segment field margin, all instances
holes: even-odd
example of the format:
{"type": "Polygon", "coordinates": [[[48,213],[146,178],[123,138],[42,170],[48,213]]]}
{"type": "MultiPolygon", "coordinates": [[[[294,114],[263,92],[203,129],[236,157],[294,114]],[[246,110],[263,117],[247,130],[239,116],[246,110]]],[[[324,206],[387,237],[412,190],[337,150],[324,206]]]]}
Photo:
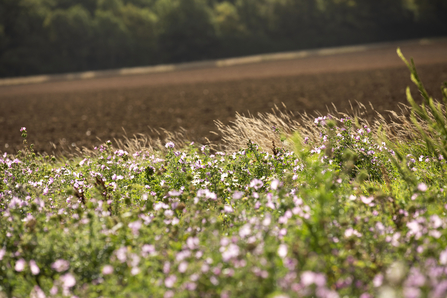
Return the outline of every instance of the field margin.
{"type": "Polygon", "coordinates": [[[277,53],[265,54],[223,59],[203,61],[140,67],[125,68],[109,70],[95,71],[49,75],[42,75],[21,77],[7,78],[0,79],[0,86],[6,86],[35,84],[58,81],[86,80],[97,78],[114,77],[158,73],[162,73],[195,69],[218,68],[274,61],[300,59],[315,56],[328,56],[341,54],[354,53],[384,48],[392,46],[396,47],[400,46],[413,44],[424,45],[447,41],[447,37],[441,37],[437,38],[428,38],[400,41],[348,46],[323,48],[307,50],[277,53]]]}

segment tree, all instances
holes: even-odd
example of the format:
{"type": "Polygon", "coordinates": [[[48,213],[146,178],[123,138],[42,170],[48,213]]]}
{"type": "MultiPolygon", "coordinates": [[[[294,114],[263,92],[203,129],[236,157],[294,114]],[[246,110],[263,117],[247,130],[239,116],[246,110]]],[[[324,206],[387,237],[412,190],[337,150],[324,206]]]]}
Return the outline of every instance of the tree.
{"type": "Polygon", "coordinates": [[[213,52],[217,44],[216,31],[212,19],[211,11],[204,1],[200,0],[178,0],[176,1],[170,1],[171,5],[165,13],[166,14],[160,16],[160,27],[159,46],[165,61],[179,62],[191,60],[201,60],[208,59],[213,57],[213,52]]]}
{"type": "Polygon", "coordinates": [[[52,58],[54,64],[59,64],[61,68],[59,71],[79,71],[88,68],[89,65],[88,60],[91,54],[91,47],[94,30],[93,20],[89,12],[81,5],[76,5],[66,9],[57,9],[47,16],[44,23],[44,27],[49,33],[49,40],[51,47],[50,51],[53,53],[52,58]]]}
{"type": "Polygon", "coordinates": [[[156,63],[160,60],[159,59],[157,51],[157,40],[158,36],[157,27],[158,18],[153,11],[148,8],[140,8],[130,3],[127,4],[120,9],[120,17],[130,36],[131,48],[132,53],[129,57],[129,64],[136,65],[156,63]]]}
{"type": "Polygon", "coordinates": [[[113,68],[125,66],[128,62],[131,54],[131,45],[130,34],[126,26],[121,18],[117,16],[116,17],[112,11],[96,10],[95,19],[94,47],[93,45],[94,57],[98,68],[113,68]]]}

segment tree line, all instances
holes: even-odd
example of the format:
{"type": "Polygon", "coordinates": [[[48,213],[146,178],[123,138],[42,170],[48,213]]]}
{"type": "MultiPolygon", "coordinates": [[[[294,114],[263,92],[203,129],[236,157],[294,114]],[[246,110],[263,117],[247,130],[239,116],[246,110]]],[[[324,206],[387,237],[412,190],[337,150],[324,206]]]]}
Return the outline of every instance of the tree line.
{"type": "Polygon", "coordinates": [[[0,77],[19,76],[46,73],[55,73],[137,66],[211,59],[269,52],[287,51],[300,49],[441,35],[447,34],[447,1],[442,0],[202,0],[0,0],[0,77]]]}

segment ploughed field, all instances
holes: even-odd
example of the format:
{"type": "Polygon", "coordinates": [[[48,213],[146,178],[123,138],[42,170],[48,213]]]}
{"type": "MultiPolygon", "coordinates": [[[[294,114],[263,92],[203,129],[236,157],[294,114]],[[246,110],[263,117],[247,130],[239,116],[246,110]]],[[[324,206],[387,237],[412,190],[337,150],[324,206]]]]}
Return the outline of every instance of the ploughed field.
{"type": "MultiPolygon", "coordinates": [[[[218,68],[195,69],[163,73],[132,76],[101,78],[86,80],[51,82],[46,83],[14,86],[0,86],[0,151],[13,153],[22,146],[19,128],[25,126],[28,131],[28,142],[35,144],[36,151],[50,153],[74,146],[90,148],[101,143],[98,138],[103,141],[122,138],[125,129],[127,136],[140,133],[157,136],[150,128],[163,128],[169,131],[177,131],[183,126],[191,139],[204,143],[206,138],[218,143],[219,137],[209,131],[216,131],[215,120],[228,124],[235,118],[236,112],[255,115],[259,112],[269,112],[276,105],[283,109],[283,102],[290,111],[311,113],[315,111],[325,113],[332,103],[341,111],[349,110],[351,103],[360,102],[367,105],[371,102],[376,111],[399,110],[399,103],[406,103],[405,90],[411,83],[408,70],[397,56],[395,44],[360,52],[308,57],[303,59],[275,61],[218,68]]],[[[431,43],[406,43],[401,48],[406,57],[413,57],[421,78],[430,94],[440,98],[440,83],[447,80],[447,40],[442,40],[431,43]]]]}

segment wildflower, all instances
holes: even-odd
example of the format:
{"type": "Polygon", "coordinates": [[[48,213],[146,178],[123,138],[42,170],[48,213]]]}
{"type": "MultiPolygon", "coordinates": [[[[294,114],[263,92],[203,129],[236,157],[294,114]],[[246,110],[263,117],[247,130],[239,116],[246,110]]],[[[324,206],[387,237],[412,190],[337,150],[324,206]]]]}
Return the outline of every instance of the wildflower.
{"type": "Polygon", "coordinates": [[[104,275],[108,275],[112,274],[114,270],[113,266],[109,265],[105,265],[102,270],[102,274],[104,275]]]}
{"type": "Polygon", "coordinates": [[[187,269],[188,267],[188,263],[184,261],[180,263],[178,267],[178,271],[181,273],[184,273],[187,269]]]}
{"type": "Polygon", "coordinates": [[[326,283],[326,279],[324,275],[320,273],[315,273],[310,271],[306,271],[301,274],[301,283],[305,286],[309,286],[312,284],[314,284],[320,287],[325,285],[326,283]]]}
{"type": "Polygon", "coordinates": [[[133,267],[131,270],[131,275],[135,276],[136,275],[140,272],[140,269],[137,267],[133,267]]]}
{"type": "Polygon", "coordinates": [[[233,213],[234,211],[232,207],[232,206],[229,205],[225,205],[224,208],[224,212],[227,213],[233,213]]]}
{"type": "Polygon", "coordinates": [[[30,260],[29,265],[30,265],[31,273],[34,275],[36,275],[40,273],[40,269],[39,268],[34,260],[30,260]]]}
{"type": "Polygon", "coordinates": [[[283,244],[279,245],[278,251],[278,255],[282,258],[286,257],[288,252],[288,250],[287,245],[283,244]]]}
{"type": "Polygon", "coordinates": [[[173,142],[169,142],[165,144],[165,147],[168,148],[174,148],[174,143],[173,142]]]}
{"type": "Polygon", "coordinates": [[[172,197],[177,197],[181,195],[182,193],[182,191],[172,190],[168,192],[168,195],[172,197]]]}
{"type": "Polygon", "coordinates": [[[51,266],[51,268],[58,272],[62,272],[68,270],[69,266],[69,262],[65,260],[61,259],[57,259],[51,266]]]}
{"type": "Polygon", "coordinates": [[[230,244],[222,253],[222,257],[223,261],[228,262],[230,259],[235,258],[239,255],[240,251],[239,247],[235,244],[230,244]]]}
{"type": "Polygon", "coordinates": [[[235,191],[233,194],[233,199],[238,200],[242,198],[244,194],[244,192],[240,191],[235,191]]]}
{"type": "Polygon", "coordinates": [[[46,295],[45,294],[40,287],[36,285],[33,289],[30,294],[30,298],[46,298],[46,295]]]}
{"type": "Polygon", "coordinates": [[[174,285],[177,279],[178,278],[174,275],[172,275],[168,276],[165,280],[165,282],[164,282],[166,287],[168,288],[172,288],[174,285]]]}
{"type": "Polygon", "coordinates": [[[380,287],[382,285],[384,277],[383,274],[380,273],[378,274],[374,277],[373,282],[374,287],[380,287]]]}
{"type": "Polygon", "coordinates": [[[443,251],[442,251],[439,258],[440,262],[440,264],[445,265],[447,265],[447,249],[443,251]]]}
{"type": "Polygon", "coordinates": [[[263,185],[263,184],[262,180],[258,179],[254,178],[256,179],[253,179],[250,183],[250,187],[251,187],[257,190],[261,188],[263,185]]]}
{"type": "Polygon", "coordinates": [[[143,223],[139,220],[132,222],[128,224],[128,226],[132,231],[132,233],[136,236],[138,236],[139,232],[140,227],[141,229],[142,224],[143,223]]]}
{"type": "Polygon", "coordinates": [[[372,196],[367,198],[367,197],[362,196],[359,198],[363,201],[362,202],[368,205],[372,204],[370,203],[374,200],[374,196],[373,198],[372,196]]]}
{"type": "Polygon", "coordinates": [[[274,179],[271,183],[271,188],[272,190],[276,190],[278,189],[280,185],[280,181],[278,179],[274,179]]]}
{"type": "Polygon", "coordinates": [[[144,257],[148,256],[149,254],[151,255],[155,255],[156,253],[155,247],[153,245],[145,244],[144,246],[143,244],[142,251],[141,255],[144,257]]]}
{"type": "Polygon", "coordinates": [[[26,127],[21,127],[20,130],[20,132],[26,132],[26,127]]]}
{"type": "Polygon", "coordinates": [[[126,261],[127,257],[126,252],[127,252],[127,248],[126,247],[122,247],[118,249],[115,252],[116,256],[121,263],[124,263],[126,261]]]}
{"type": "Polygon", "coordinates": [[[417,188],[418,188],[419,191],[424,192],[428,190],[428,188],[426,184],[424,183],[420,183],[417,188]]]}
{"type": "Polygon", "coordinates": [[[75,278],[71,273],[67,273],[67,274],[61,276],[60,278],[62,282],[64,288],[69,288],[73,287],[76,283],[76,279],[75,278]]]}
{"type": "Polygon", "coordinates": [[[22,272],[24,269],[26,265],[26,261],[22,258],[23,259],[19,259],[16,263],[14,268],[16,272],[22,272]]]}

